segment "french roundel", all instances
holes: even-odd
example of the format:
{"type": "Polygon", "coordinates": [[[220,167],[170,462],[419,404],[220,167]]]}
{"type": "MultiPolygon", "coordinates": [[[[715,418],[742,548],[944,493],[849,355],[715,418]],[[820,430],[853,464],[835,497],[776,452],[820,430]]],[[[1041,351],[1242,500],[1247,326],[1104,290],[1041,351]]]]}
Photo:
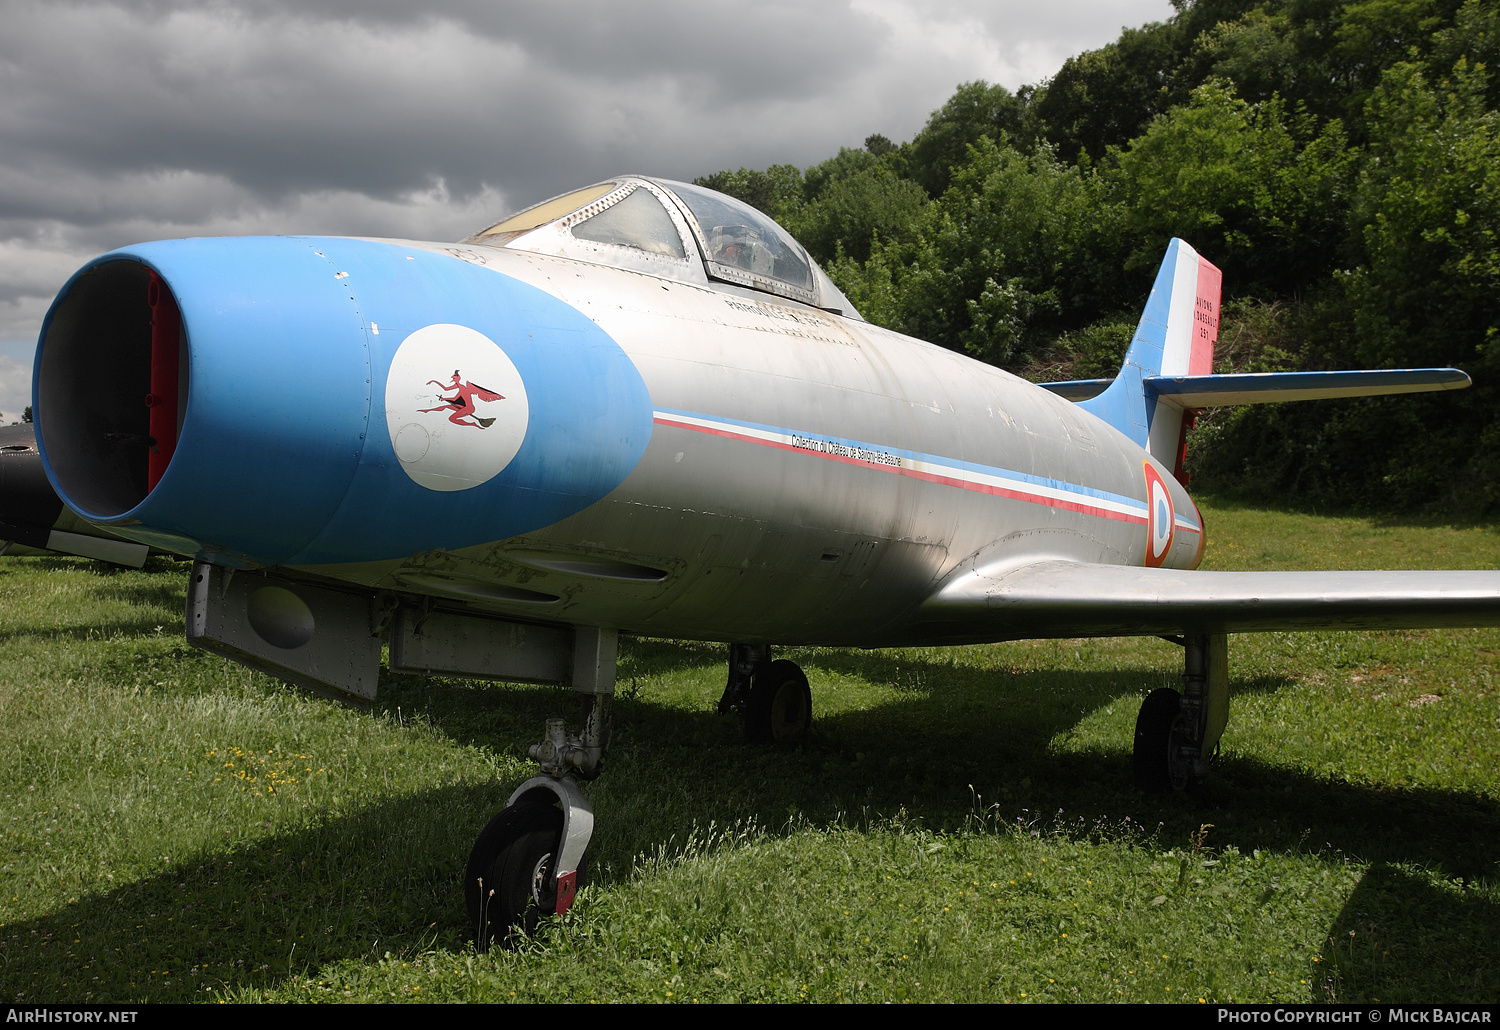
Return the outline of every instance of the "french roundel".
{"type": "Polygon", "coordinates": [[[1170,552],[1174,534],[1175,514],[1167,484],[1150,462],[1143,462],[1147,491],[1148,516],[1147,520],[1148,538],[1145,563],[1148,567],[1157,567],[1162,565],[1170,552]]]}

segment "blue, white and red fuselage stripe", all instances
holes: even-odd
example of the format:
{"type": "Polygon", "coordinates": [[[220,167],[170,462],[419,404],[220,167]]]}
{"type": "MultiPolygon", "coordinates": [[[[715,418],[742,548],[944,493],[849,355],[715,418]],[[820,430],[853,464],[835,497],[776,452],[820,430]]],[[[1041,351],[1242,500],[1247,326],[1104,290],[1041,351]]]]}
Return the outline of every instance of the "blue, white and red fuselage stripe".
{"type": "MultiPolygon", "coordinates": [[[[653,415],[657,424],[789,451],[963,489],[1124,522],[1148,524],[1147,502],[1079,484],[1033,476],[1022,472],[856,440],[697,413],[658,408],[653,415]]],[[[1176,527],[1193,533],[1201,532],[1200,524],[1178,512],[1174,520],[1176,527]]]]}

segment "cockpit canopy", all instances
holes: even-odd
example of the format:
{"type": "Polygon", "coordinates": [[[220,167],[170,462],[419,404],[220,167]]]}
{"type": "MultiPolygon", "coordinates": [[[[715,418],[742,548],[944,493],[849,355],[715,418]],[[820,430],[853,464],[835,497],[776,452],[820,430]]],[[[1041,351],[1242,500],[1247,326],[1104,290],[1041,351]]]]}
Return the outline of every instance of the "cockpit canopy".
{"type": "Polygon", "coordinates": [[[559,196],[509,217],[463,241],[587,260],[699,284],[718,281],[790,298],[856,319],[861,316],[797,241],[767,215],[732,197],[695,185],[636,176],[624,176],[559,196]]]}

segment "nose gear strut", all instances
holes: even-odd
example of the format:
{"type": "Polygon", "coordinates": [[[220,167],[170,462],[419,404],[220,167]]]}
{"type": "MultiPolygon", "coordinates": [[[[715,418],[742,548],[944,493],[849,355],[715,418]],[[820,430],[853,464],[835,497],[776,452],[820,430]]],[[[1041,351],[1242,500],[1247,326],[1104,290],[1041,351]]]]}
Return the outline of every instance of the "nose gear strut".
{"type": "Polygon", "coordinates": [[[593,832],[594,814],[577,781],[594,779],[602,772],[610,725],[610,699],[614,688],[617,641],[616,632],[577,626],[574,651],[573,688],[584,694],[584,715],[581,734],[569,735],[563,718],[548,718],[545,739],[529,749],[529,756],[540,765],[540,774],[525,781],[511,793],[506,806],[482,831],[470,855],[465,878],[466,902],[478,949],[486,950],[493,939],[503,940],[513,931],[532,933],[541,917],[566,914],[587,877],[586,849],[593,832]]]}

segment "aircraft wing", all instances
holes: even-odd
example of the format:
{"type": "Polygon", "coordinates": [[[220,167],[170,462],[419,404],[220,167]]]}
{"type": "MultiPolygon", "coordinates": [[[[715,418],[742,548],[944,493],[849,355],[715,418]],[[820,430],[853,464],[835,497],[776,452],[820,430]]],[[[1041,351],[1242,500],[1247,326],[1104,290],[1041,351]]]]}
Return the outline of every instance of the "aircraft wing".
{"type": "Polygon", "coordinates": [[[1500,571],[1372,571],[1242,572],[1173,570],[1049,560],[1037,562],[971,566],[954,572],[920,607],[917,617],[936,638],[956,641],[1301,630],[1395,628],[1500,625],[1500,571]]]}

